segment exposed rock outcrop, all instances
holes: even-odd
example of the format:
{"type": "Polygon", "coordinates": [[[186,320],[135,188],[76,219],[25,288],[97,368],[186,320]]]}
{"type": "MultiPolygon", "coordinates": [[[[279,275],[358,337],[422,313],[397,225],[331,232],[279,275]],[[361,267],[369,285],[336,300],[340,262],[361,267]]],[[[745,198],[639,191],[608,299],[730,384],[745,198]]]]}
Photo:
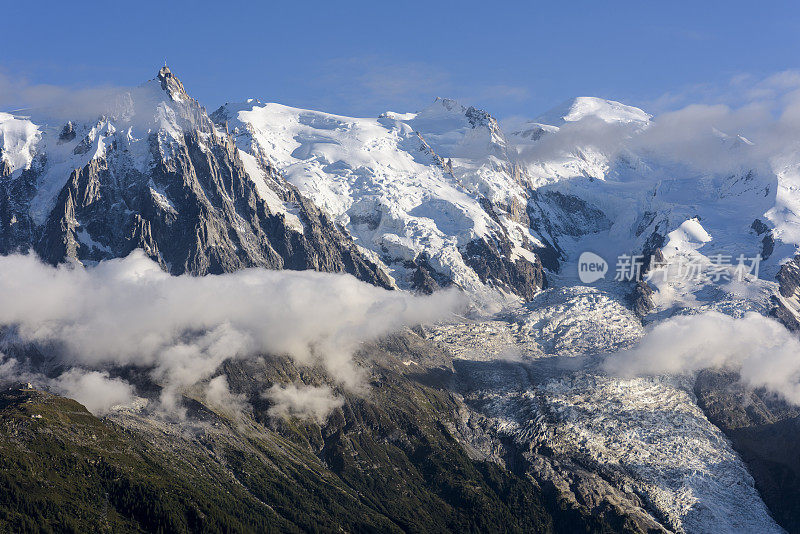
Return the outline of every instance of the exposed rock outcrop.
{"type": "Polygon", "coordinates": [[[800,300],[798,297],[798,288],[800,288],[800,256],[796,256],[781,266],[776,276],[779,295],[773,295],[771,298],[772,307],[769,314],[776,319],[793,332],[800,332],[800,313],[797,308],[800,306],[800,300]]]}
{"type": "Polygon", "coordinates": [[[791,405],[763,391],[753,391],[738,382],[739,376],[735,373],[705,369],[698,375],[695,387],[698,403],[709,419],[725,433],[746,464],[755,482],[756,487],[778,523],[789,532],[800,532],[800,502],[797,497],[800,492],[800,451],[797,446],[800,435],[800,408],[791,405]]]}
{"type": "Polygon", "coordinates": [[[793,259],[783,264],[776,275],[776,279],[779,285],[779,293],[785,298],[789,298],[795,296],[800,285],[800,256],[795,256],[793,259]]]}
{"type": "Polygon", "coordinates": [[[496,286],[519,295],[528,300],[532,299],[539,290],[547,286],[544,269],[540,261],[532,262],[521,256],[514,258],[510,243],[503,241],[474,240],[468,243],[461,252],[466,264],[476,272],[483,282],[496,286]]]}
{"type": "MultiPolygon", "coordinates": [[[[222,273],[255,266],[277,269],[312,270],[349,273],[365,281],[387,288],[394,286],[389,276],[360,252],[351,238],[285,180],[265,160],[254,163],[261,177],[249,174],[232,139],[216,128],[201,106],[187,95],[181,82],[164,66],[156,79],[164,93],[155,109],[145,110],[157,115],[160,127],[133,141],[125,119],[103,118],[97,127],[89,128],[72,151],[90,160],[64,177],[64,183],[40,225],[35,223],[29,213],[39,179],[48,170],[45,152],[28,170],[0,181],[0,254],[33,249],[46,261],[56,264],[70,258],[85,262],[124,256],[139,247],[172,274],[222,273]],[[143,152],[149,163],[142,166],[143,152]],[[98,130],[105,132],[106,137],[99,138],[98,130]]],[[[77,138],[75,126],[70,121],[59,135],[58,143],[67,143],[77,138]]]]}

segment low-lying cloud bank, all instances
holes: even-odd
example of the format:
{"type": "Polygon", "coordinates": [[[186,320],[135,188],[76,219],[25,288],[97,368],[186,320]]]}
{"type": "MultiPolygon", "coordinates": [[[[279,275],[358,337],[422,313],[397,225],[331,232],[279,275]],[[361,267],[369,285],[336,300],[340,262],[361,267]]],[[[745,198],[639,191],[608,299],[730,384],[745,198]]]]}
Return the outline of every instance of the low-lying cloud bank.
{"type": "MultiPolygon", "coordinates": [[[[138,250],[126,258],[106,261],[90,268],[50,267],[31,256],[0,256],[0,325],[13,327],[18,341],[46,346],[60,363],[72,369],[44,385],[79,399],[98,414],[131,398],[133,391],[127,383],[110,377],[105,370],[118,366],[130,365],[148,369],[152,378],[164,387],[161,402],[168,408],[177,407],[182,389],[209,378],[226,359],[251,357],[260,354],[288,355],[299,365],[322,365],[343,387],[361,388],[361,373],[350,358],[359,345],[410,325],[440,321],[461,308],[464,298],[454,290],[423,297],[385,290],[360,282],[349,275],[255,269],[217,276],[169,276],[138,250]]],[[[30,379],[19,362],[6,358],[0,362],[0,379],[30,379]]],[[[225,392],[228,383],[213,383],[208,395],[222,403],[230,401],[225,392]]]]}
{"type": "Polygon", "coordinates": [[[781,396],[789,402],[800,405],[800,341],[778,322],[753,312],[747,314],[740,318],[735,318],[716,312],[708,312],[702,314],[673,317],[652,327],[635,348],[611,355],[605,361],[603,366],[606,371],[615,375],[626,376],[693,373],[706,368],[721,368],[740,372],[742,383],[755,388],[764,388],[781,396]]]}

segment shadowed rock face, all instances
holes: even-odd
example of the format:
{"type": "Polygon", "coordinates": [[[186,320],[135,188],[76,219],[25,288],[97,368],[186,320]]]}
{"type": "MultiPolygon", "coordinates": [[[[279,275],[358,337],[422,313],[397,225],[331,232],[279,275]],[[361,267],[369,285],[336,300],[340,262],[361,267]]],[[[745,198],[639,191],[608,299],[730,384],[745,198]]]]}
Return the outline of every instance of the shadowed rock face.
{"type": "Polygon", "coordinates": [[[654,292],[652,288],[643,280],[638,280],[635,284],[633,289],[628,296],[628,300],[631,307],[638,317],[644,317],[653,307],[653,301],[652,296],[654,292]]]}
{"type": "MultiPolygon", "coordinates": [[[[158,76],[167,101],[183,127],[181,134],[171,136],[165,149],[164,130],[151,131],[147,137],[136,141],[144,145],[151,164],[143,171],[117,134],[103,152],[63,177],[64,183],[43,223],[37,225],[29,214],[31,201],[37,194],[37,181],[47,164],[47,153],[40,154],[28,170],[0,181],[0,254],[32,250],[53,265],[71,258],[86,262],[124,256],[139,247],[172,274],[222,273],[253,266],[271,268],[349,273],[369,283],[385,287],[394,285],[379,267],[360,253],[353,241],[264,161],[256,161],[269,190],[270,202],[247,173],[233,140],[215,128],[202,107],[187,95],[180,81],[164,66],[158,76]]],[[[60,135],[59,143],[76,136],[72,123],[68,123],[68,136],[60,135]]]]}
{"type": "Polygon", "coordinates": [[[611,222],[601,210],[578,197],[562,193],[558,191],[534,191],[528,207],[528,215],[531,221],[531,226],[541,233],[553,236],[570,236],[575,237],[606,230],[611,227],[611,222]]]}
{"type": "Polygon", "coordinates": [[[139,247],[174,274],[189,272],[195,274],[220,273],[255,266],[277,269],[310,269],[333,272],[348,272],[377,285],[389,286],[388,280],[356,250],[355,245],[310,203],[289,186],[281,192],[283,201],[295,205],[304,228],[302,233],[288,226],[282,213],[272,213],[247,176],[231,142],[225,139],[216,139],[209,152],[203,152],[195,132],[187,132],[184,149],[170,162],[159,161],[147,176],[132,170],[122,177],[129,184],[123,189],[116,186],[118,177],[109,163],[113,154],[101,160],[94,160],[82,169],[75,171],[61,192],[34,248],[48,262],[57,263],[65,259],[96,260],[125,255],[139,247]],[[165,193],[171,204],[166,204],[154,194],[152,184],[165,193]],[[93,237],[90,245],[78,234],[83,230],[93,237]]]}
{"type": "Polygon", "coordinates": [[[771,298],[773,306],[770,311],[770,315],[782,323],[786,328],[795,333],[800,332],[800,321],[797,314],[798,296],[798,289],[800,286],[800,256],[796,256],[782,265],[776,276],[776,280],[779,285],[779,290],[780,298],[776,295],[771,298]]]}
{"type": "Polygon", "coordinates": [[[423,294],[431,294],[435,291],[452,285],[452,280],[448,277],[437,272],[430,264],[428,257],[424,254],[420,254],[413,262],[407,262],[406,267],[412,271],[411,280],[411,288],[416,291],[423,294]]]}
{"type": "Polygon", "coordinates": [[[475,271],[483,282],[492,284],[516,293],[527,300],[531,300],[540,289],[547,286],[544,270],[540,261],[532,262],[522,257],[512,259],[512,250],[509,242],[500,238],[496,241],[478,239],[468,243],[461,252],[466,264],[475,271]]]}
{"type": "Polygon", "coordinates": [[[695,386],[695,392],[699,405],[711,422],[718,426],[727,436],[747,466],[763,499],[777,522],[790,532],[800,532],[800,450],[797,445],[800,440],[800,408],[792,406],[761,391],[751,391],[739,384],[736,373],[711,370],[706,370],[699,373],[695,386]]]}
{"type": "Polygon", "coordinates": [[[42,158],[37,158],[30,169],[24,171],[14,180],[7,178],[12,174],[8,172],[4,177],[2,165],[5,161],[0,164],[0,253],[6,254],[17,251],[27,251],[36,240],[36,228],[27,212],[28,205],[35,194],[35,180],[37,169],[41,164],[42,158]]]}
{"type": "Polygon", "coordinates": [[[776,277],[779,284],[779,290],[781,295],[786,298],[794,296],[800,286],[800,256],[796,256],[791,260],[782,265],[776,277]]]}

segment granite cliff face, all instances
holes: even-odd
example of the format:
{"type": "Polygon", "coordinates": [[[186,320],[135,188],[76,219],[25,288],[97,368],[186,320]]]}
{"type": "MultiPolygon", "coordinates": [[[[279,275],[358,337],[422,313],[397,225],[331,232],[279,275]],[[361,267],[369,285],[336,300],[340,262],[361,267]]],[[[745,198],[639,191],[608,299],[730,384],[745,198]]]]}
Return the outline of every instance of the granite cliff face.
{"type": "Polygon", "coordinates": [[[770,315],[782,323],[788,329],[793,332],[800,332],[800,301],[798,298],[798,287],[800,287],[800,256],[795,256],[780,266],[776,276],[776,280],[778,284],[778,291],[771,299],[772,307],[770,311],[770,315]]]}
{"type": "Polygon", "coordinates": [[[57,134],[43,126],[36,133],[31,166],[12,173],[7,167],[0,186],[0,253],[34,251],[47,262],[58,263],[72,259],[88,263],[125,255],[139,247],[172,274],[190,273],[199,274],[228,272],[247,267],[345,272],[378,286],[392,287],[392,282],[375,263],[363,255],[351,239],[264,161],[250,161],[254,177],[249,175],[232,139],[210,121],[203,107],[187,95],[180,81],[164,66],[157,78],[121,97],[121,106],[91,123],[68,122],[57,134]]]}

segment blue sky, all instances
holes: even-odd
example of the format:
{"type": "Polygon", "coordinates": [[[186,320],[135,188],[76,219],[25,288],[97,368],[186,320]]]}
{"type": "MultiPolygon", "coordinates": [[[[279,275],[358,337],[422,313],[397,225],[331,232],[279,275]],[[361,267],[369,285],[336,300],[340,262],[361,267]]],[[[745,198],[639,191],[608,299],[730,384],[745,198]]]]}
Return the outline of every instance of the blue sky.
{"type": "Polygon", "coordinates": [[[681,105],[689,98],[711,100],[730,91],[730,79],[759,78],[800,67],[800,7],[790,2],[650,2],[434,2],[235,2],[214,3],[133,0],[109,3],[9,2],[2,8],[4,19],[0,75],[32,85],[53,84],[80,87],[100,85],[136,85],[153,76],[165,59],[193,95],[212,110],[222,103],[251,97],[342,114],[372,116],[387,110],[414,111],[438,96],[453,97],[484,108],[499,117],[534,116],[573,96],[590,95],[619,100],[655,111],[681,105]]]}

